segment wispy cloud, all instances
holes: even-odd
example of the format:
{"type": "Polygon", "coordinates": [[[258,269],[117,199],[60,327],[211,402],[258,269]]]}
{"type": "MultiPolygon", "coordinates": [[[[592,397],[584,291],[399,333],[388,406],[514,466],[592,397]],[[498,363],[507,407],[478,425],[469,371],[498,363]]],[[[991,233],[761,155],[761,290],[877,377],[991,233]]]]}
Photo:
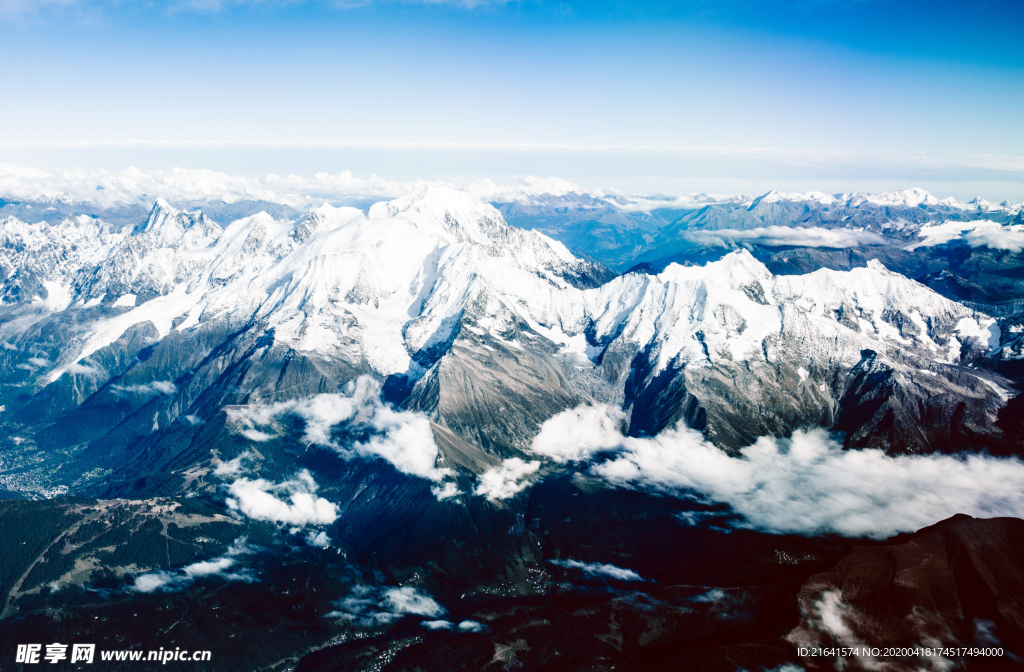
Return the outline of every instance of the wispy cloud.
{"type": "Polygon", "coordinates": [[[257,458],[252,451],[247,450],[230,460],[226,461],[221,461],[215,468],[213,472],[214,475],[222,478],[230,476],[236,476],[240,475],[247,470],[249,464],[257,458]]]}
{"type": "Polygon", "coordinates": [[[478,142],[391,140],[281,140],[263,139],[239,140],[83,139],[51,141],[1,141],[0,148],[15,149],[289,149],[293,150],[368,149],[406,151],[464,151],[572,155],[602,155],[757,158],[810,167],[817,166],[877,167],[882,166],[933,169],[970,168],[1015,173],[1024,173],[1024,155],[994,154],[913,153],[894,151],[874,151],[854,152],[796,148],[677,145],[540,143],[536,142],[478,142]]]}
{"type": "Polygon", "coordinates": [[[131,394],[142,396],[173,395],[177,392],[177,387],[172,381],[154,381],[149,383],[128,385],[111,385],[111,391],[120,396],[131,394]]]}
{"type": "Polygon", "coordinates": [[[457,624],[446,620],[432,620],[422,622],[421,625],[426,628],[433,631],[444,630],[465,633],[478,633],[488,631],[488,627],[476,621],[468,620],[461,621],[457,624]]]}
{"type": "Polygon", "coordinates": [[[347,620],[363,627],[377,627],[391,624],[406,615],[422,616],[435,620],[445,615],[448,611],[428,595],[411,586],[397,587],[375,587],[363,585],[355,587],[350,595],[335,604],[336,609],[326,614],[325,618],[335,618],[347,620]]]}
{"type": "Polygon", "coordinates": [[[184,588],[201,578],[216,576],[226,581],[239,581],[250,583],[257,580],[249,569],[235,569],[239,558],[252,552],[243,539],[232,544],[224,555],[212,560],[193,563],[178,570],[160,570],[144,573],[137,576],[132,587],[134,591],[143,593],[162,592],[175,592],[184,588]]]}
{"type": "Polygon", "coordinates": [[[548,563],[564,568],[578,570],[588,577],[606,577],[621,581],[626,581],[631,582],[645,580],[635,571],[615,566],[611,564],[599,563],[586,563],[575,560],[568,559],[566,560],[549,560],[548,563]]]}

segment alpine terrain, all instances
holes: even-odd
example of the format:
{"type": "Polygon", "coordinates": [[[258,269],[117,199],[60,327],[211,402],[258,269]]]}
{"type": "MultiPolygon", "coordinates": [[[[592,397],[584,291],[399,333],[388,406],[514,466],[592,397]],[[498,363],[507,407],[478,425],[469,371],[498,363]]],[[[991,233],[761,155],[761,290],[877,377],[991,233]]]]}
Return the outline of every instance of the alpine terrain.
{"type": "Polygon", "coordinates": [[[894,194],[767,194],[757,197],[632,198],[569,192],[486,202],[436,184],[362,208],[330,205],[301,209],[274,202],[123,204],[102,208],[65,198],[0,202],[0,576],[2,646],[40,640],[96,642],[99,649],[209,648],[212,670],[455,670],[998,669],[1023,657],[1021,521],[1024,511],[1024,255],[1024,212],[1019,205],[941,201],[918,189],[894,194]],[[933,656],[807,655],[809,649],[859,644],[942,648],[933,656]],[[1001,648],[1003,656],[971,659],[955,647],[1001,648]]]}

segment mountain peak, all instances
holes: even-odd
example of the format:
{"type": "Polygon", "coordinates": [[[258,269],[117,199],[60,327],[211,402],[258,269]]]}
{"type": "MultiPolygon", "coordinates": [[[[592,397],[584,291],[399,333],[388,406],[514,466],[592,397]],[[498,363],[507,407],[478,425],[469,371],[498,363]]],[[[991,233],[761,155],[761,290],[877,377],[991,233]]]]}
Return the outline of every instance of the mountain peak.
{"type": "Polygon", "coordinates": [[[778,191],[774,188],[753,200],[747,210],[752,210],[762,203],[769,203],[780,200],[778,191]]]}
{"type": "Polygon", "coordinates": [[[442,185],[426,185],[392,201],[376,203],[369,210],[368,219],[396,218],[404,220],[423,230],[450,241],[470,241],[487,245],[494,228],[500,226],[507,227],[499,211],[493,207],[466,193],[442,185]]]}
{"type": "Polygon", "coordinates": [[[132,232],[132,236],[143,236],[152,240],[159,247],[186,247],[190,248],[206,246],[214,240],[221,229],[219,225],[210,219],[199,209],[189,213],[175,208],[162,198],[157,198],[146,220],[135,227],[132,232]]]}
{"type": "Polygon", "coordinates": [[[412,212],[423,212],[442,213],[447,210],[476,209],[487,207],[482,201],[466,193],[444,185],[431,185],[422,186],[402,196],[390,201],[377,203],[370,208],[369,219],[375,219],[389,217],[395,217],[403,213],[412,212]]]}

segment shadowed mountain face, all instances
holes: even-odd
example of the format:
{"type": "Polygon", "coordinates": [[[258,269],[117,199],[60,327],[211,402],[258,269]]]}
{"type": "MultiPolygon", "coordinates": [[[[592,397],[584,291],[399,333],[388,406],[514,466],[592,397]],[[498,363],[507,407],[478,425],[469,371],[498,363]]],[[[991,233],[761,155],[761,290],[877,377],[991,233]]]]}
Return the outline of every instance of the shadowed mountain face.
{"type": "Polygon", "coordinates": [[[878,578],[860,592],[853,588],[870,571],[848,564],[867,553],[879,567],[903,562],[876,541],[962,510],[1016,512],[1024,433],[1020,404],[1022,333],[998,292],[1003,250],[975,244],[1016,230],[934,228],[954,205],[806,201],[802,227],[858,249],[774,245],[795,226],[795,200],[769,196],[752,203],[704,203],[682,219],[665,209],[648,219],[605,201],[566,200],[594,211],[635,250],[668,234],[702,246],[702,265],[669,264],[619,276],[540,232],[511,227],[503,217],[553,217],[556,232],[573,229],[567,212],[492,207],[450,189],[428,188],[371,207],[249,213],[245,208],[184,212],[160,201],[133,225],[78,215],[50,222],[3,221],[0,257],[4,302],[0,309],[0,521],[4,526],[4,645],[58,628],[62,637],[154,648],[181,643],[238,641],[245,651],[232,660],[224,647],[213,669],[772,669],[801,662],[787,633],[825,638],[823,607],[886,631],[968,643],[972,626],[1011,642],[1012,594],[1015,522],[957,521],[945,566],[957,578],[969,556],[974,567],[951,588],[934,577],[877,617],[878,578]],[[947,275],[915,280],[893,269],[940,249],[979,278],[978,291],[947,275]],[[977,573],[993,597],[966,616],[943,610],[977,573]],[[991,524],[1006,530],[999,543],[978,542],[991,524]],[[138,613],[150,633],[122,634],[138,613]],[[873,229],[873,216],[902,223],[873,229]]]}
{"type": "MultiPolygon", "coordinates": [[[[1024,520],[1005,518],[982,520],[960,515],[882,546],[855,548],[829,572],[812,577],[800,590],[801,623],[786,638],[797,647],[854,647],[863,643],[884,647],[929,646],[997,648],[1019,653],[1024,646],[1024,520]]],[[[845,664],[835,656],[803,660],[811,667],[825,669],[841,665],[849,669],[889,669],[893,670],[948,669],[957,656],[912,656],[899,660],[882,661],[873,656],[847,656],[845,664]]],[[[1017,657],[995,656],[988,660],[979,660],[971,669],[1007,669],[1022,662],[1017,657]]]]}

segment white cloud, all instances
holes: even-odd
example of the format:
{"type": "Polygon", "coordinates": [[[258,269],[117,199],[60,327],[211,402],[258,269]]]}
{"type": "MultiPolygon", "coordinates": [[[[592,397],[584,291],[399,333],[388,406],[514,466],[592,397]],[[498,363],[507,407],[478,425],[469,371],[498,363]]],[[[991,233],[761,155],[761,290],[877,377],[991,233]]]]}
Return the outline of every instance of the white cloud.
{"type": "MultiPolygon", "coordinates": [[[[625,212],[647,212],[659,208],[695,209],[711,203],[744,202],[747,196],[694,194],[627,195],[619,190],[580,185],[554,176],[514,175],[503,185],[488,178],[396,181],[372,175],[361,178],[346,170],[336,174],[239,176],[205,169],[183,169],[143,171],[133,167],[120,171],[78,168],[45,170],[0,163],[0,197],[23,200],[46,198],[86,202],[102,207],[128,203],[149,205],[158,195],[172,202],[261,200],[301,208],[320,205],[324,202],[347,203],[394,199],[427,185],[448,186],[489,202],[530,201],[543,194],[562,196],[576,194],[603,200],[608,205],[625,212]]],[[[373,149],[410,152],[463,151],[522,154],[527,153],[586,155],[638,155],[665,154],[726,157],[767,156],[783,161],[816,156],[827,163],[843,163],[851,157],[794,151],[705,147],[668,147],[494,143],[462,143],[406,141],[154,141],[112,140],[106,141],[28,142],[0,141],[0,148],[64,150],[127,149],[318,150],[373,149]]],[[[1000,165],[1002,169],[1024,172],[1024,157],[946,157],[931,157],[938,165],[971,166],[1000,165]]],[[[836,244],[840,241],[803,236],[803,244],[795,234],[784,231],[773,234],[775,239],[784,238],[787,245],[836,244]]],[[[711,241],[729,246],[752,234],[730,230],[711,241]]],[[[718,185],[712,190],[745,190],[752,186],[742,179],[718,185]]],[[[992,207],[1015,213],[1023,204],[992,207]]],[[[779,194],[779,198],[805,198],[814,194],[779,194]]],[[[922,159],[920,155],[903,157],[916,166],[922,159]]],[[[846,180],[830,186],[847,190],[850,184],[846,180]]],[[[761,229],[763,238],[772,239],[772,228],[761,229]]],[[[890,164],[893,156],[878,159],[890,164]]]]}
{"type": "Polygon", "coordinates": [[[230,507],[239,511],[250,518],[299,525],[316,524],[323,525],[333,523],[339,515],[337,505],[316,495],[317,485],[308,470],[302,470],[292,479],[278,484],[262,479],[251,480],[247,478],[238,479],[228,486],[231,497],[226,501],[230,507]]]}
{"type": "Polygon", "coordinates": [[[241,581],[250,583],[256,580],[252,573],[246,569],[232,572],[227,571],[237,565],[237,557],[251,553],[243,539],[232,544],[224,555],[213,560],[196,562],[177,570],[161,570],[145,573],[137,576],[132,587],[135,592],[150,593],[157,591],[172,592],[183,589],[199,578],[217,576],[227,581],[241,581]]]}
{"type": "Polygon", "coordinates": [[[975,230],[965,235],[965,240],[972,248],[985,246],[992,249],[1005,250],[1015,253],[1020,253],[1024,247],[1024,226],[1017,225],[1001,227],[997,229],[993,228],[975,230]]]}
{"type": "Polygon", "coordinates": [[[884,238],[870,232],[845,229],[831,229],[815,227],[795,227],[771,226],[743,230],[731,229],[688,231],[683,234],[686,239],[697,244],[714,247],[733,247],[743,244],[752,244],[768,246],[785,246],[843,248],[885,243],[884,238]]]}
{"type": "Polygon", "coordinates": [[[435,466],[438,452],[429,420],[423,415],[405,411],[395,411],[389,407],[382,405],[376,408],[371,421],[372,425],[379,433],[365,442],[355,444],[354,451],[365,456],[376,456],[385,459],[403,473],[438,482],[454,473],[449,469],[440,469],[435,466]]]}
{"type": "Polygon", "coordinates": [[[378,588],[367,586],[357,586],[352,594],[336,603],[336,610],[328,613],[324,617],[345,619],[364,627],[372,627],[388,625],[409,614],[431,618],[435,622],[447,613],[446,609],[430,597],[411,586],[384,588],[378,588]]]}
{"type": "Polygon", "coordinates": [[[445,481],[431,487],[432,494],[440,501],[454,497],[462,493],[455,481],[445,481]]]}
{"type": "Polygon", "coordinates": [[[986,247],[1020,253],[1024,248],[1024,225],[1005,225],[989,220],[966,221],[968,222],[950,221],[921,228],[918,233],[919,241],[906,247],[907,250],[912,251],[922,247],[938,246],[957,241],[966,242],[971,248],[986,247]]]}
{"type": "Polygon", "coordinates": [[[465,633],[479,633],[487,630],[488,627],[476,621],[468,620],[460,622],[457,626],[457,631],[465,633]]]}
{"type": "Polygon", "coordinates": [[[246,450],[231,460],[220,462],[213,471],[213,474],[220,477],[232,476],[236,476],[247,470],[247,463],[255,460],[256,456],[252,451],[246,450]]]}
{"type": "MultiPolygon", "coordinates": [[[[778,533],[815,534],[835,533],[846,536],[888,537],[896,533],[914,531],[960,512],[979,517],[1007,516],[1024,517],[1024,462],[1016,458],[1001,459],[982,455],[951,456],[938,454],[890,457],[880,450],[846,450],[823,430],[796,431],[790,439],[763,438],[731,457],[691,428],[679,427],[649,438],[626,437],[610,433],[593,441],[602,450],[617,439],[617,456],[591,467],[591,472],[618,486],[676,494],[697,493],[710,501],[727,503],[741,519],[731,524],[778,533]]],[[[586,446],[576,446],[575,452],[587,452],[586,446]]]]}
{"type": "Polygon", "coordinates": [[[474,491],[474,495],[483,496],[492,501],[509,498],[525,489],[530,483],[527,477],[537,472],[540,467],[540,461],[531,461],[527,462],[519,458],[510,458],[505,460],[498,466],[483,472],[474,491]]]}
{"type": "Polygon", "coordinates": [[[312,530],[306,537],[306,541],[312,546],[325,549],[331,546],[329,537],[327,536],[326,532],[322,531],[317,532],[312,530]]]}
{"type": "Polygon", "coordinates": [[[489,629],[485,625],[476,621],[468,620],[462,621],[456,624],[446,620],[431,620],[429,621],[424,621],[420,624],[427,629],[435,631],[442,630],[455,631],[465,633],[478,633],[487,631],[489,629]]]}
{"type": "Polygon", "coordinates": [[[450,630],[454,628],[455,624],[446,620],[433,620],[429,621],[424,621],[420,624],[430,630],[450,630]]]}
{"type": "Polygon", "coordinates": [[[604,576],[623,581],[643,581],[642,577],[634,571],[609,564],[597,563],[586,563],[579,561],[568,559],[570,560],[549,560],[550,563],[564,568],[580,570],[585,575],[591,577],[604,576]]]}
{"type": "Polygon", "coordinates": [[[76,362],[64,366],[64,371],[77,375],[86,375],[95,376],[100,375],[101,372],[96,368],[76,362]]]}
{"type": "Polygon", "coordinates": [[[432,490],[439,500],[459,494],[457,486],[449,480],[455,474],[451,469],[436,467],[438,451],[428,417],[419,413],[395,410],[380,400],[380,385],[368,375],[347,384],[345,394],[322,394],[304,399],[230,410],[228,414],[229,423],[235,431],[254,441],[265,441],[280,435],[283,430],[276,420],[288,414],[302,418],[305,424],[304,440],[334,449],[345,458],[363,457],[384,459],[404,474],[429,480],[437,484],[432,490]],[[342,446],[332,438],[332,430],[345,423],[366,430],[370,438],[342,446]]]}
{"type": "Polygon", "coordinates": [[[318,173],[310,177],[294,175],[281,176],[272,174],[256,177],[239,176],[203,169],[174,169],[167,171],[142,171],[133,167],[119,172],[103,170],[70,169],[47,171],[0,163],[0,196],[19,199],[62,198],[91,203],[101,207],[127,203],[149,204],[157,195],[173,202],[219,200],[229,203],[246,200],[261,200],[300,208],[321,205],[324,201],[345,202],[397,198],[423,186],[440,185],[453,187],[486,201],[507,201],[548,193],[559,195],[582,190],[580,186],[558,178],[517,177],[512,184],[498,184],[487,178],[457,181],[423,180],[400,182],[372,176],[363,179],[346,170],[338,174],[318,173]]]}
{"type": "Polygon", "coordinates": [[[531,451],[561,463],[586,460],[598,452],[617,448],[621,442],[621,431],[624,421],[624,414],[620,411],[604,405],[582,406],[562,412],[545,421],[531,445],[531,451]]]}

